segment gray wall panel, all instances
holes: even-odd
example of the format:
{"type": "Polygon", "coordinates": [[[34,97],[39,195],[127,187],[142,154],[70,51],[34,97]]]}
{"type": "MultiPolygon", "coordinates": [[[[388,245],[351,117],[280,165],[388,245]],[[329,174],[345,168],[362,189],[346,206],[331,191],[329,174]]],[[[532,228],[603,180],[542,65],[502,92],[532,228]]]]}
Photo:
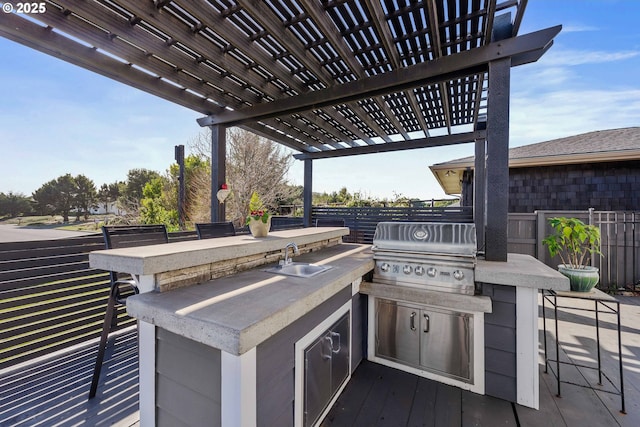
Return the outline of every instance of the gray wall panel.
{"type": "Polygon", "coordinates": [[[490,372],[486,372],[485,377],[485,394],[505,400],[514,402],[516,401],[517,389],[516,379],[514,378],[490,372]]]}
{"type": "Polygon", "coordinates": [[[156,387],[157,425],[175,425],[175,419],[183,419],[187,425],[220,425],[220,400],[221,396],[220,359],[220,350],[209,347],[165,330],[157,327],[156,342],[157,351],[156,366],[156,387]]]}
{"type": "Polygon", "coordinates": [[[516,348],[517,331],[516,326],[516,287],[508,286],[482,283],[482,295],[488,296],[492,298],[493,313],[485,313],[485,394],[514,402],[517,400],[516,376],[517,359],[516,348]]]}
{"type": "Polygon", "coordinates": [[[294,394],[295,343],[302,337],[345,303],[351,300],[351,286],[347,286],[341,291],[300,319],[285,328],[257,347],[257,420],[258,426],[284,427],[293,425],[294,417],[293,405],[294,394]],[[276,393],[275,389],[281,391],[276,393]]]}
{"type": "Polygon", "coordinates": [[[367,306],[368,302],[367,295],[363,294],[355,294],[352,299],[352,344],[351,363],[352,373],[356,369],[360,362],[366,357],[367,341],[368,332],[367,329],[367,306]]]}

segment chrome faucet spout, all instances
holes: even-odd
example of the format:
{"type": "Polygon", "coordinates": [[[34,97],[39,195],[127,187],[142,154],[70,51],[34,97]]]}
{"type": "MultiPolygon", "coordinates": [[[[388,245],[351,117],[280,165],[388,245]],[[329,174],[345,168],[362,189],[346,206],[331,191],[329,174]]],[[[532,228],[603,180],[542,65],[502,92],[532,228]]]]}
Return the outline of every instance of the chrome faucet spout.
{"type": "Polygon", "coordinates": [[[295,242],[291,242],[286,245],[284,250],[285,252],[284,265],[289,265],[292,261],[292,260],[289,256],[289,248],[292,248],[295,255],[299,254],[299,250],[297,245],[295,242]]]}

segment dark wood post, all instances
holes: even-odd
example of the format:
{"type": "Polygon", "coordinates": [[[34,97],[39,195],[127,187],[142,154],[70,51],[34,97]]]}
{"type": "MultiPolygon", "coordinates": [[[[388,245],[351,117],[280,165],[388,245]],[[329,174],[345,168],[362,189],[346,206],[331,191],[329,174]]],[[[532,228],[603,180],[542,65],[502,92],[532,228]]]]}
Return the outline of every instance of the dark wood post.
{"type": "Polygon", "coordinates": [[[304,180],[303,195],[304,227],[310,227],[312,219],[312,189],[313,173],[312,169],[313,164],[311,159],[304,159],[304,180]]]}
{"type": "Polygon", "coordinates": [[[184,153],[184,145],[176,145],[175,148],[175,159],[179,167],[178,186],[178,201],[177,205],[178,211],[178,216],[179,226],[182,231],[185,227],[185,176],[184,153]]]}
{"type": "Polygon", "coordinates": [[[489,94],[487,104],[487,149],[486,172],[486,223],[485,236],[486,247],[485,256],[488,261],[507,261],[508,200],[509,182],[508,156],[509,152],[509,111],[511,58],[506,58],[489,62],[488,85],[489,94]]]}
{"type": "Polygon", "coordinates": [[[217,200],[217,192],[225,182],[226,178],[226,127],[221,125],[210,125],[212,135],[211,144],[211,222],[226,221],[225,205],[217,200]]]}

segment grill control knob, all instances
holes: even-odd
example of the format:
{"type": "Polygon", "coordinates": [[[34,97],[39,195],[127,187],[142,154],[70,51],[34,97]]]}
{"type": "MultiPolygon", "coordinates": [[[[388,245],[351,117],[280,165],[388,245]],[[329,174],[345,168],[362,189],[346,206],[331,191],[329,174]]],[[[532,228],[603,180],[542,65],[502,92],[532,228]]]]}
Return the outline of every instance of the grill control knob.
{"type": "Polygon", "coordinates": [[[414,270],[416,275],[420,276],[424,275],[425,271],[423,266],[416,266],[414,270]]]}
{"type": "Polygon", "coordinates": [[[390,265],[387,263],[382,263],[380,266],[380,270],[383,272],[388,272],[390,268],[390,265]]]}
{"type": "Polygon", "coordinates": [[[437,271],[434,267],[431,267],[427,269],[427,275],[430,277],[436,277],[437,271]]]}
{"type": "Polygon", "coordinates": [[[464,274],[461,270],[455,270],[453,273],[453,275],[454,279],[458,280],[462,280],[463,279],[465,275],[464,274]]]}
{"type": "Polygon", "coordinates": [[[409,265],[405,265],[404,264],[403,269],[404,274],[411,274],[412,270],[412,267],[409,265]]]}

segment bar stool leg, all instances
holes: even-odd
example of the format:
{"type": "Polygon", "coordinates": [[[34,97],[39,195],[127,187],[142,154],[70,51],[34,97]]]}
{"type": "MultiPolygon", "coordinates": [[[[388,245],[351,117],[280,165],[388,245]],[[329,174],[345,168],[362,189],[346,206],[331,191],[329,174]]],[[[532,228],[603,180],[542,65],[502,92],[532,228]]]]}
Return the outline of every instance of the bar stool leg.
{"type": "Polygon", "coordinates": [[[556,346],[556,362],[557,376],[556,374],[557,380],[557,397],[561,397],[560,364],[559,342],[558,329],[558,317],[557,302],[557,298],[554,294],[554,312],[555,324],[556,346]]]}
{"type": "Polygon", "coordinates": [[[619,370],[620,380],[620,384],[621,400],[622,406],[621,413],[626,414],[625,405],[624,383],[623,376],[622,348],[621,341],[621,323],[620,306],[619,302],[616,302],[617,310],[617,322],[618,344],[619,370]]]}
{"type": "Polygon", "coordinates": [[[111,327],[112,318],[115,310],[116,294],[116,284],[111,289],[109,297],[99,346],[93,373],[89,396],[89,400],[96,396],[99,379],[104,358],[108,337],[111,327]]]}
{"type": "Polygon", "coordinates": [[[543,289],[542,292],[542,305],[543,325],[543,329],[544,351],[544,356],[545,366],[544,373],[548,373],[548,364],[547,341],[547,337],[546,314],[546,310],[545,303],[546,297],[543,289]]]}

